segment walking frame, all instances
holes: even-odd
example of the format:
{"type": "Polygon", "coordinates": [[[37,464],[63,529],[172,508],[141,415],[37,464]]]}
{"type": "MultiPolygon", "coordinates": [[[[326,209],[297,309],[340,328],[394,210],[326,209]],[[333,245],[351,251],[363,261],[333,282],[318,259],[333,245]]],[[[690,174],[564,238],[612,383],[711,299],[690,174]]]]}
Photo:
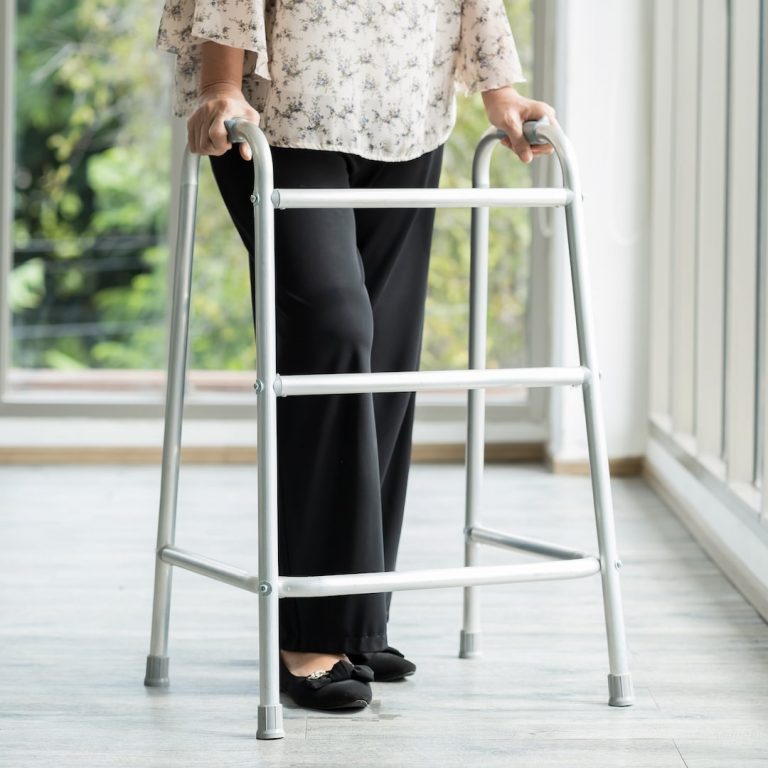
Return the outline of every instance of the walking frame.
{"type": "Polygon", "coordinates": [[[561,129],[545,120],[524,124],[525,136],[531,144],[551,143],[562,167],[563,188],[490,189],[489,174],[491,153],[504,133],[490,127],[480,139],[473,160],[473,189],[274,189],[270,148],[260,128],[244,120],[227,121],[232,141],[246,141],[252,150],[255,178],[253,196],[256,254],[255,304],[257,321],[258,563],[256,575],[174,545],[199,159],[186,149],[182,169],[180,215],[174,267],[173,299],[151,639],[144,684],[163,688],[169,684],[168,634],[173,566],[180,567],[257,594],[259,610],[259,702],[257,739],[276,739],[284,736],[278,677],[278,613],[280,597],[311,597],[444,587],[465,587],[459,657],[472,658],[479,655],[480,622],[476,589],[478,585],[601,576],[609,663],[609,705],[631,706],[633,694],[628,664],[608,466],[587,267],[581,190],[574,149],[561,129]],[[278,575],[276,416],[276,397],[328,394],[456,389],[468,389],[465,529],[465,566],[457,568],[294,577],[278,575]],[[469,370],[280,376],[276,369],[273,209],[322,208],[472,207],[469,370]],[[581,386],[582,387],[599,556],[486,528],[479,520],[479,499],[484,461],[485,388],[581,386]],[[489,207],[564,207],[580,361],[580,366],[486,370],[489,211],[489,207]],[[541,555],[546,561],[498,566],[475,565],[481,543],[541,555]]]}

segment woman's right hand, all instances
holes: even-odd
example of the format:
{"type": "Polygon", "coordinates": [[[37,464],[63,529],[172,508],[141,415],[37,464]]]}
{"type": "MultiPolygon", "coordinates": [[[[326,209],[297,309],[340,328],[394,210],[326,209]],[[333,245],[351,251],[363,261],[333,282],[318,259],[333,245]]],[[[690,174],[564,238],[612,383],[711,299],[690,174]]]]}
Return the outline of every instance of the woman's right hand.
{"type": "MultiPolygon", "coordinates": [[[[234,118],[243,118],[258,125],[260,120],[259,114],[245,99],[240,89],[230,83],[216,83],[206,87],[199,93],[197,110],[187,120],[188,141],[190,152],[198,154],[220,156],[232,147],[223,121],[234,118]]],[[[248,143],[244,142],[239,145],[241,157],[249,162],[252,158],[252,154],[248,143]]]]}

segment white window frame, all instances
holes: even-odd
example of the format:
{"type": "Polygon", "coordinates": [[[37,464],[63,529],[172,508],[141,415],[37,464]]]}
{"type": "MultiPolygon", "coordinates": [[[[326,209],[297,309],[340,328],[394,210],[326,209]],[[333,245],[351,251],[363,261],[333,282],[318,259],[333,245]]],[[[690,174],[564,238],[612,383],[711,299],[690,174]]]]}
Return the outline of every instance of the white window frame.
{"type": "Polygon", "coordinates": [[[674,4],[657,0],[654,15],[653,92],[652,141],[651,217],[654,224],[651,230],[651,260],[650,293],[653,300],[650,316],[650,375],[649,400],[651,413],[667,415],[670,410],[670,336],[668,331],[670,323],[670,265],[672,220],[672,189],[664,170],[672,167],[673,143],[670,139],[670,118],[674,103],[673,78],[669,76],[669,53],[674,47],[675,22],[674,4]]]}
{"type": "Polygon", "coordinates": [[[760,0],[740,0],[731,4],[731,54],[730,83],[729,177],[726,318],[726,340],[725,445],[728,479],[735,484],[750,484],[754,481],[756,392],[756,315],[757,311],[755,278],[757,263],[758,234],[757,197],[759,172],[755,160],[758,156],[759,76],[760,0]],[[753,382],[753,386],[744,386],[744,382],[753,382]]]}
{"type": "Polygon", "coordinates": [[[14,177],[14,115],[15,91],[14,84],[15,62],[15,3],[7,2],[0,7],[0,90],[0,404],[5,400],[7,376],[10,360],[10,337],[11,315],[8,286],[8,279],[12,263],[12,240],[14,177]]]}
{"type": "Polygon", "coordinates": [[[695,385],[697,394],[695,420],[698,452],[721,462],[723,454],[723,410],[725,338],[721,319],[724,315],[727,226],[723,214],[729,205],[726,196],[727,185],[728,103],[728,17],[726,3],[708,1],[701,4],[699,26],[702,43],[698,56],[698,182],[697,199],[698,207],[696,241],[698,258],[696,324],[697,328],[695,385]]]}
{"type": "Polygon", "coordinates": [[[762,80],[759,97],[760,111],[760,139],[758,209],[759,222],[758,243],[758,345],[756,388],[757,401],[757,433],[755,445],[755,464],[756,472],[755,483],[761,493],[760,522],[768,527],[768,444],[768,369],[768,36],[768,0],[762,0],[760,24],[760,68],[762,80]]]}
{"type": "Polygon", "coordinates": [[[677,127],[670,131],[669,140],[673,146],[671,206],[674,213],[671,223],[671,245],[672,251],[670,283],[670,296],[675,298],[670,303],[670,415],[673,429],[677,434],[695,434],[694,346],[690,341],[695,338],[696,293],[696,228],[697,144],[690,115],[697,115],[698,77],[697,56],[699,0],[679,0],[673,4],[675,13],[674,26],[676,40],[674,65],[677,76],[674,81],[673,100],[670,124],[677,127]]]}

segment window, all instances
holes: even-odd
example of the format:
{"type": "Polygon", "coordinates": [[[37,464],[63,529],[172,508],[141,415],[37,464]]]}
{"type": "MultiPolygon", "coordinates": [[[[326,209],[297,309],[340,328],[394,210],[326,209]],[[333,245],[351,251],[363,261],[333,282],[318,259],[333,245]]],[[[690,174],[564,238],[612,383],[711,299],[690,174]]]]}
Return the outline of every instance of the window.
{"type": "MultiPolygon", "coordinates": [[[[161,402],[167,338],[169,238],[175,207],[170,179],[177,173],[180,128],[169,117],[170,58],[153,51],[159,8],[154,0],[22,0],[4,6],[5,21],[1,33],[4,128],[1,139],[3,164],[2,217],[13,226],[1,228],[0,408],[12,410],[14,403],[72,404],[161,402]]],[[[191,392],[223,407],[240,404],[249,397],[254,354],[244,252],[220,201],[207,162],[203,160],[197,235],[190,350],[191,392]]],[[[492,217],[490,365],[524,365],[532,353],[528,323],[531,270],[531,225],[528,211],[495,211],[492,217]]],[[[437,217],[424,348],[424,368],[462,367],[466,361],[469,211],[441,210],[437,217]]],[[[474,144],[487,126],[480,99],[460,99],[460,119],[446,152],[443,185],[469,185],[474,144]]],[[[531,0],[508,0],[507,7],[527,74],[533,75],[533,17],[531,0]]],[[[528,169],[499,152],[494,163],[494,184],[530,185],[528,169]]],[[[524,391],[511,400],[525,407],[529,395],[524,391]]]]}
{"type": "Polygon", "coordinates": [[[16,14],[14,202],[8,298],[11,314],[7,386],[12,389],[47,389],[70,382],[115,384],[120,378],[94,376],[93,371],[157,368],[163,358],[167,249],[165,242],[168,214],[169,132],[166,77],[157,78],[157,59],[148,53],[153,35],[155,4],[144,0],[114,3],[95,0],[66,3],[55,0],[19,0],[16,14]]]}

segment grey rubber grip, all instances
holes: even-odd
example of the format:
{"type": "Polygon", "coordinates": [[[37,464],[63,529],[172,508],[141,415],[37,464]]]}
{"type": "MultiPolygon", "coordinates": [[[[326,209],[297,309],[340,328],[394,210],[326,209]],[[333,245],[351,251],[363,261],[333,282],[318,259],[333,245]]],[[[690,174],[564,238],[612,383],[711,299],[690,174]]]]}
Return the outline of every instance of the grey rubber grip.
{"type": "Polygon", "coordinates": [[[530,145],[540,145],[548,143],[547,140],[538,135],[538,129],[543,126],[548,126],[550,123],[549,118],[545,117],[535,121],[526,121],[523,125],[523,134],[530,145]]]}
{"type": "Polygon", "coordinates": [[[224,125],[227,131],[228,137],[231,143],[240,143],[244,142],[244,138],[237,136],[234,132],[238,122],[238,118],[232,118],[224,121],[224,125]]]}

